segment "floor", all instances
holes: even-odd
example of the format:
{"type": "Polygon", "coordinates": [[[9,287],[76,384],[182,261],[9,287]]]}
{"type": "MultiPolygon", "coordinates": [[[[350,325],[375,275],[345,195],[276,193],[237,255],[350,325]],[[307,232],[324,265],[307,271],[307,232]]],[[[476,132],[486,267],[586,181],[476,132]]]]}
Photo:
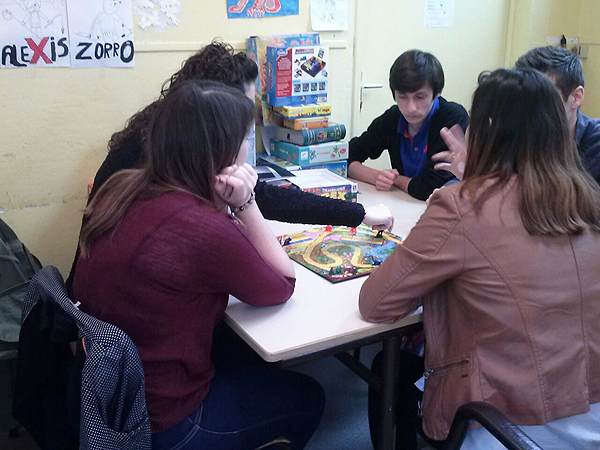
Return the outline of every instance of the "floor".
{"type": "MultiPolygon", "coordinates": [[[[334,357],[328,357],[293,368],[309,375],[321,383],[326,392],[327,402],[323,418],[320,426],[306,448],[306,450],[372,450],[368,426],[367,411],[367,384],[334,357]]],[[[16,425],[10,414],[11,394],[9,387],[11,383],[11,369],[9,365],[0,361],[0,408],[0,450],[37,450],[38,448],[32,439],[22,428],[18,437],[9,437],[9,430],[16,425]]],[[[380,346],[373,345],[363,349],[361,353],[361,360],[368,365],[372,359],[379,350],[380,346]]]]}

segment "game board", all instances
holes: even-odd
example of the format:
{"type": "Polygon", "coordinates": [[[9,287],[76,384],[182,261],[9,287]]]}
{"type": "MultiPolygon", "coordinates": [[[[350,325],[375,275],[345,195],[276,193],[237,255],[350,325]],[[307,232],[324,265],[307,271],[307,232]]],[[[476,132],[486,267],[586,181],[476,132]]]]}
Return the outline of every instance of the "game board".
{"type": "Polygon", "coordinates": [[[310,229],[303,232],[280,236],[279,240],[289,257],[303,266],[334,283],[366,275],[383,262],[402,242],[400,237],[390,233],[373,231],[370,227],[362,225],[357,228],[351,228],[340,226],[334,227],[330,226],[310,229]]]}

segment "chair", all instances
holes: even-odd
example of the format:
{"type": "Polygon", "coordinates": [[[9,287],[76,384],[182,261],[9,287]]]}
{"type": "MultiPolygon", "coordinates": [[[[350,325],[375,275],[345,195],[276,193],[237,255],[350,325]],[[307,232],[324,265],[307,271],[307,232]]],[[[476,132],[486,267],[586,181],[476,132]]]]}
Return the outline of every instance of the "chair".
{"type": "Polygon", "coordinates": [[[92,449],[151,449],[150,422],[146,406],[143,370],[135,346],[128,336],[118,328],[79,311],[78,307],[68,298],[63,279],[56,268],[49,266],[39,271],[33,279],[23,305],[17,372],[17,381],[12,413],[43,448],[64,450],[69,448],[92,449]],[[75,362],[69,343],[78,340],[80,366],[78,371],[73,368],[75,362]],[[75,378],[81,391],[73,391],[69,385],[69,378],[75,378]],[[79,432],[71,433],[76,427],[73,422],[80,426],[79,432]],[[76,413],[70,422],[68,416],[76,413]]]}
{"type": "Polygon", "coordinates": [[[455,450],[460,449],[465,439],[472,420],[476,420],[485,428],[509,450],[543,450],[517,426],[491,405],[483,402],[473,402],[464,405],[459,408],[456,413],[446,442],[445,450],[455,450]]]}

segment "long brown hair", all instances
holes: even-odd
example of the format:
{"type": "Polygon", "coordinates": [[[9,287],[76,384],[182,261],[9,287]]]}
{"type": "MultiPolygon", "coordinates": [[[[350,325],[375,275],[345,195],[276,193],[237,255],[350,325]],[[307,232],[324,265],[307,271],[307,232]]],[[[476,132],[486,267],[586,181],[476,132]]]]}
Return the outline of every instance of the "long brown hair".
{"type": "Polygon", "coordinates": [[[474,94],[471,112],[468,146],[468,155],[461,193],[469,193],[475,200],[476,210],[480,210],[484,202],[497,190],[501,188],[516,174],[518,182],[520,215],[527,232],[533,235],[555,235],[576,234],[588,229],[600,231],[600,188],[593,178],[583,168],[575,143],[569,132],[564,106],[557,90],[546,76],[532,69],[518,70],[499,69],[493,72],[482,81],[474,94]],[[479,192],[485,180],[493,180],[491,185],[479,192]]]}
{"type": "Polygon", "coordinates": [[[102,186],[85,211],[88,221],[83,227],[80,238],[81,255],[85,257],[89,256],[91,246],[96,239],[116,226],[132,203],[138,199],[151,198],[172,190],[184,190],[213,205],[215,199],[214,182],[216,175],[226,167],[233,164],[253,120],[253,103],[239,90],[218,83],[185,81],[173,88],[157,106],[149,127],[148,141],[145,146],[146,158],[141,169],[127,170],[116,173],[102,186]]]}
{"type": "Polygon", "coordinates": [[[143,141],[152,116],[156,108],[171,88],[183,81],[193,80],[216,81],[244,91],[247,85],[255,82],[258,76],[258,69],[256,63],[243,52],[235,54],[232,46],[217,39],[214,40],[182,63],[181,69],[171,76],[163,85],[158,99],[129,118],[124,129],[112,135],[108,145],[109,152],[118,150],[133,137],[139,135],[143,141]]]}

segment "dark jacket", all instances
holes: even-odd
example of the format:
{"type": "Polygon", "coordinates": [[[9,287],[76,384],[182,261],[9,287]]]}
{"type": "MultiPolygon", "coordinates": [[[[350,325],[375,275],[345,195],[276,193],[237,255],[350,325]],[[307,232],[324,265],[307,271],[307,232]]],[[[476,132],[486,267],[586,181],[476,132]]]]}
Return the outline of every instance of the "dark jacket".
{"type": "MultiPolygon", "coordinates": [[[[267,219],[294,223],[357,226],[362,222],[365,214],[364,208],[360,204],[322,197],[296,190],[285,189],[262,182],[258,182],[255,191],[257,204],[263,215],[267,219]]],[[[98,190],[112,175],[121,170],[137,168],[141,165],[143,156],[143,149],[139,135],[135,135],[118,150],[109,152],[105,160],[96,174],[93,187],[90,196],[91,200],[98,190]]]]}
{"type": "Polygon", "coordinates": [[[596,181],[600,184],[600,119],[593,119],[584,115],[579,110],[576,127],[576,134],[575,138],[581,159],[584,166],[596,181]]]}
{"type": "Polygon", "coordinates": [[[105,323],[82,312],[69,300],[61,275],[55,267],[47,266],[34,277],[23,306],[17,373],[17,382],[12,413],[32,434],[41,447],[67,449],[79,444],[79,449],[151,449],[150,422],[146,406],[144,375],[137,351],[128,336],[115,326],[105,323]],[[73,358],[67,342],[77,339],[77,332],[81,335],[85,357],[81,375],[80,428],[79,437],[72,432],[75,427],[66,419],[72,412],[67,403],[69,378],[78,374],[70,372],[73,358]]]}
{"type": "MultiPolygon", "coordinates": [[[[443,151],[447,151],[447,147],[440,135],[440,130],[444,127],[451,127],[458,123],[465,132],[468,124],[468,115],[465,109],[459,104],[447,101],[440,97],[438,110],[431,119],[427,144],[427,160],[421,174],[411,180],[408,187],[408,192],[412,197],[422,200],[426,200],[434,189],[441,187],[454,176],[449,172],[435,170],[431,155],[443,151]]],[[[384,150],[388,150],[390,158],[391,167],[397,169],[400,174],[404,174],[400,151],[400,135],[398,131],[398,125],[401,114],[397,105],[394,105],[371,123],[367,130],[358,137],[353,138],[349,144],[349,164],[355,161],[363,162],[369,159],[378,159],[384,150]]]]}

